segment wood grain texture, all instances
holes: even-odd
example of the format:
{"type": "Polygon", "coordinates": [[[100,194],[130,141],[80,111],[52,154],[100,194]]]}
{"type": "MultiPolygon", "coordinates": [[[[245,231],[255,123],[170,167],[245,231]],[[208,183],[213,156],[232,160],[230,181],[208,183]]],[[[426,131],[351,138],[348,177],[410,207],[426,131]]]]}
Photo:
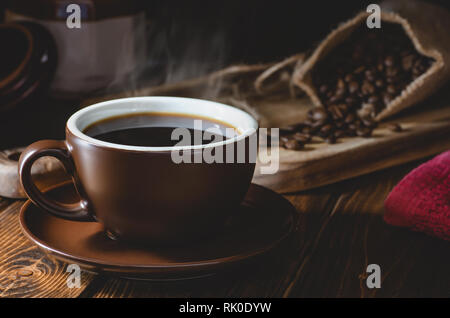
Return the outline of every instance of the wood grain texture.
{"type": "Polygon", "coordinates": [[[339,198],[332,214],[327,217],[327,225],[317,238],[317,244],[308,264],[297,273],[297,278],[285,292],[285,296],[294,297],[450,297],[450,277],[447,272],[450,264],[449,246],[448,242],[404,229],[389,226],[382,221],[384,199],[391,189],[399,181],[399,177],[416,165],[408,165],[398,169],[393,169],[356,179],[342,184],[343,192],[339,198]],[[382,273],[381,289],[370,290],[366,288],[365,282],[367,265],[373,263],[380,265],[382,273]]]}
{"type": "MultiPolygon", "coordinates": [[[[385,121],[375,130],[371,138],[354,137],[340,139],[337,144],[330,145],[325,143],[319,138],[315,138],[313,143],[307,145],[303,151],[294,151],[280,148],[279,155],[279,171],[273,175],[261,174],[258,165],[253,181],[279,192],[286,193],[299,191],[333,183],[357,176],[426,157],[450,149],[450,105],[448,96],[441,95],[418,106],[407,114],[401,114],[395,118],[385,121]],[[393,132],[385,127],[391,122],[400,123],[404,131],[400,132],[393,132]]],[[[299,100],[259,101],[251,103],[259,112],[261,116],[261,127],[279,127],[302,121],[305,117],[307,112],[312,106],[308,99],[297,99],[299,100]]],[[[262,156],[263,161],[267,162],[267,157],[262,156]]],[[[261,151],[260,156],[265,152],[261,151]]]]}
{"type": "MultiPolygon", "coordinates": [[[[66,284],[67,275],[64,264],[51,260],[21,234],[17,218],[22,201],[0,198],[0,297],[199,297],[203,296],[214,297],[349,297],[450,297],[450,276],[447,271],[450,265],[449,243],[404,229],[389,226],[382,221],[382,205],[386,195],[403,176],[420,163],[416,161],[318,188],[286,195],[297,209],[296,231],[283,246],[265,259],[245,268],[207,278],[183,281],[163,282],[133,281],[82,272],[82,289],[67,289],[66,284]],[[367,290],[364,284],[365,266],[374,262],[381,266],[383,279],[382,288],[376,291],[367,290]]],[[[22,131],[22,118],[8,126],[0,127],[12,138],[2,139],[0,147],[4,149],[33,141],[28,139],[62,138],[64,122],[73,110],[58,106],[43,112],[36,122],[42,124],[33,130],[22,131]],[[48,114],[60,112],[52,125],[48,125],[48,114]],[[9,133],[16,126],[23,135],[9,133]]],[[[411,150],[419,156],[424,156],[420,142],[416,148],[411,150]]],[[[401,156],[407,154],[398,148],[398,163],[403,162],[401,156]]],[[[437,140],[441,142],[450,138],[448,133],[437,140]]],[[[422,109],[416,109],[416,118],[420,118],[422,109]]],[[[281,111],[277,118],[282,121],[285,117],[281,111]]],[[[298,109],[297,117],[304,111],[298,109]]],[[[347,164],[354,169],[352,163],[347,164]]]]}
{"type": "Polygon", "coordinates": [[[288,195],[287,197],[295,206],[298,211],[295,232],[282,247],[262,260],[245,268],[202,279],[166,282],[135,281],[109,277],[98,276],[80,297],[408,297],[450,297],[450,277],[447,272],[450,265],[449,243],[404,229],[388,226],[382,219],[384,199],[391,189],[405,174],[418,165],[416,161],[412,164],[405,165],[316,189],[288,195]],[[380,264],[382,272],[382,288],[378,290],[370,290],[366,288],[365,283],[367,265],[373,263],[380,264]]]}
{"type": "Polygon", "coordinates": [[[81,288],[68,288],[66,283],[69,274],[66,271],[66,264],[53,260],[48,257],[34,245],[24,237],[19,226],[18,213],[24,201],[13,201],[0,199],[0,297],[77,297],[91,281],[94,275],[86,272],[81,272],[81,288]]]}
{"type": "Polygon", "coordinates": [[[414,162],[320,188],[287,195],[296,208],[297,214],[295,231],[276,251],[259,260],[244,267],[205,278],[179,281],[136,281],[82,272],[82,289],[70,289],[66,287],[66,265],[52,260],[24,238],[20,231],[17,220],[17,213],[23,201],[0,199],[0,297],[7,297],[408,297],[450,297],[450,277],[447,272],[450,265],[449,243],[425,235],[386,225],[382,219],[384,199],[395,184],[408,172],[421,162],[414,162]],[[370,290],[365,287],[366,267],[372,263],[380,264],[382,271],[382,289],[370,290]]]}

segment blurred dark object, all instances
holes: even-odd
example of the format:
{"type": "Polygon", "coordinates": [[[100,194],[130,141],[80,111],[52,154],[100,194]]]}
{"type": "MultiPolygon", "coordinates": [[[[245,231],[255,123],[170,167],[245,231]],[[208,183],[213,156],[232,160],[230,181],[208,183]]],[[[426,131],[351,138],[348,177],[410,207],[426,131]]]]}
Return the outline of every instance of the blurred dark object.
{"type": "Polygon", "coordinates": [[[306,3],[302,1],[259,1],[255,0],[239,1],[235,0],[223,1],[213,1],[201,0],[195,1],[155,0],[153,1],[143,1],[152,23],[149,53],[153,60],[163,61],[176,68],[189,63],[210,64],[203,73],[219,69],[231,64],[238,63],[253,64],[280,60],[294,54],[308,50],[342,20],[350,17],[373,1],[310,1],[306,3]],[[165,50],[157,49],[161,42],[165,50]]]}
{"type": "Polygon", "coordinates": [[[122,85],[142,66],[145,55],[145,15],[137,0],[120,1],[116,0],[14,0],[9,3],[5,15],[5,21],[32,21],[40,24],[47,28],[54,38],[59,56],[55,78],[51,86],[51,95],[65,98],[69,98],[83,94],[89,94],[99,90],[122,85]]]}
{"type": "Polygon", "coordinates": [[[7,2],[3,1],[1,2],[0,3],[0,23],[3,23],[4,19],[4,13],[7,2]]]}
{"type": "Polygon", "coordinates": [[[23,22],[19,23],[0,24],[0,40],[2,44],[2,49],[0,53],[0,112],[10,111],[23,104],[47,90],[50,82],[54,74],[57,60],[55,44],[49,32],[43,27],[37,24],[29,22],[23,22]]]}
{"type": "MultiPolygon", "coordinates": [[[[20,183],[20,179],[18,171],[18,163],[21,153],[26,149],[23,147],[0,151],[0,197],[13,198],[26,198],[26,195],[20,183]]],[[[39,182],[41,189],[50,185],[62,182],[68,179],[68,176],[60,162],[56,159],[51,157],[46,157],[38,159],[32,169],[33,179],[39,182]]]]}
{"type": "MultiPolygon", "coordinates": [[[[155,85],[178,81],[203,75],[237,63],[253,64],[277,61],[297,53],[310,51],[332,29],[340,22],[352,17],[357,12],[366,9],[368,4],[380,1],[356,0],[338,1],[320,0],[307,2],[297,1],[264,1],[254,0],[240,1],[236,0],[220,1],[199,0],[193,1],[161,0],[72,0],[10,0],[5,19],[32,19],[52,28],[52,33],[65,53],[52,90],[74,96],[81,92],[102,94],[117,90],[129,90],[142,86],[144,82],[155,85]],[[64,9],[70,3],[80,3],[84,23],[82,29],[70,30],[63,23],[68,15],[64,9]],[[143,20],[136,19],[133,27],[126,23],[113,28],[100,27],[111,31],[105,34],[90,27],[100,22],[124,21],[129,17],[135,17],[143,10],[147,14],[146,29],[143,20]],[[97,34],[88,41],[86,35],[88,29],[91,34],[97,34]],[[80,38],[71,38],[78,33],[80,38]]],[[[428,0],[430,1],[450,8],[450,3],[443,0],[428,0]]]]}
{"type": "MultiPolygon", "coordinates": [[[[117,86],[122,90],[133,90],[137,88],[185,79],[209,73],[237,63],[273,62],[300,52],[310,51],[341,21],[346,20],[376,1],[357,0],[337,1],[322,0],[310,1],[281,1],[239,0],[215,1],[205,0],[187,1],[165,0],[95,0],[100,9],[96,16],[106,21],[144,10],[147,17],[148,32],[141,43],[147,43],[144,67],[137,63],[131,76],[97,77],[96,64],[115,62],[109,74],[121,74],[114,68],[128,64],[115,58],[115,50],[126,48],[123,41],[112,33],[113,49],[101,54],[85,49],[76,41],[70,40],[70,36],[82,30],[67,28],[63,21],[67,16],[64,10],[55,11],[53,4],[64,3],[56,0],[0,0],[0,19],[4,8],[8,9],[6,16],[37,21],[50,25],[60,25],[60,37],[68,43],[63,56],[75,59],[71,73],[74,82],[67,81],[67,88],[72,89],[70,83],[79,83],[97,94],[112,93],[117,86]],[[104,80],[103,89],[95,89],[96,80],[104,80]],[[39,17],[48,15],[60,18],[39,21],[39,17]],[[14,10],[23,12],[14,14],[14,10]],[[114,18],[105,19],[108,15],[114,18]]],[[[72,99],[32,98],[32,107],[15,118],[0,115],[0,148],[7,148],[19,145],[25,145],[39,139],[64,137],[64,124],[70,114],[77,109],[79,101],[87,96],[74,93],[72,99]]],[[[95,17],[85,13],[83,26],[96,24],[95,17]]],[[[427,0],[434,3],[450,8],[449,0],[427,0]]],[[[81,0],[66,0],[65,4],[81,2],[81,0]]],[[[131,33],[119,28],[118,35],[131,33]]],[[[144,49],[145,44],[137,49],[144,49]]],[[[85,0],[85,4],[93,1],[85,0]]]]}
{"type": "Polygon", "coordinates": [[[76,4],[80,6],[81,10],[81,16],[83,21],[95,21],[122,16],[132,15],[140,12],[142,7],[138,0],[128,0],[126,1],[120,0],[43,0],[13,0],[8,2],[8,10],[22,15],[44,20],[57,20],[66,21],[67,17],[70,13],[65,10],[69,4],[76,4]]]}
{"type": "MultiPolygon", "coordinates": [[[[279,60],[291,55],[311,49],[319,41],[342,21],[350,18],[360,11],[365,10],[369,4],[381,2],[372,0],[357,0],[335,1],[326,0],[306,1],[280,1],[240,0],[214,1],[206,0],[188,1],[166,0],[142,0],[158,36],[152,40],[159,39],[164,32],[166,39],[167,49],[171,54],[171,59],[183,54],[192,43],[199,44],[199,56],[209,57],[208,52],[213,51],[218,36],[224,36],[225,64],[269,62],[279,60]]],[[[446,0],[429,0],[425,2],[435,3],[450,8],[450,2],[446,0]]]]}

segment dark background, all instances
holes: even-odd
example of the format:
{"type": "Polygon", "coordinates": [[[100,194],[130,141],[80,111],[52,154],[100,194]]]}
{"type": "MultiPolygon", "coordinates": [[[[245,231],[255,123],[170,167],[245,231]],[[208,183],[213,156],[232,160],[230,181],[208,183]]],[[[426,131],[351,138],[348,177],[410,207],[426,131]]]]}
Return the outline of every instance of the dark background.
{"type": "MultiPolygon", "coordinates": [[[[216,0],[196,0],[186,1],[164,0],[140,0],[139,4],[145,10],[148,20],[147,33],[147,63],[142,69],[142,80],[138,82],[154,85],[196,76],[216,70],[235,63],[256,63],[280,60],[292,54],[313,49],[325,35],[339,23],[350,18],[358,12],[366,9],[368,4],[380,2],[355,0],[329,1],[320,0],[308,1],[216,0]]],[[[26,110],[20,110],[13,114],[0,114],[0,149],[21,145],[26,145],[37,140],[47,138],[62,139],[64,135],[64,127],[66,119],[80,106],[80,100],[55,100],[46,98],[32,101],[26,110]]],[[[450,9],[450,0],[428,0],[432,2],[450,9]]],[[[0,19],[9,1],[0,0],[0,19]]]]}
{"type": "MultiPolygon", "coordinates": [[[[234,63],[255,63],[279,60],[292,54],[311,49],[333,28],[340,22],[352,17],[358,11],[365,10],[368,4],[381,1],[351,0],[278,1],[246,0],[191,0],[187,1],[173,0],[137,0],[139,5],[145,10],[148,20],[148,48],[149,66],[171,64],[175,67],[181,65],[201,63],[203,66],[199,73],[207,72],[234,63]]],[[[442,6],[450,9],[450,0],[425,0],[442,6]]],[[[0,12],[14,0],[1,0],[0,5],[0,12]]],[[[187,72],[186,76],[197,74],[187,72]]],[[[168,72],[163,67],[161,72],[168,72]]],[[[150,67],[151,71],[156,70],[150,67]]]]}
{"type": "MultiPolygon", "coordinates": [[[[211,47],[211,40],[216,35],[222,35],[224,39],[224,47],[227,63],[240,62],[252,63],[276,60],[309,48],[324,37],[328,32],[340,22],[352,17],[358,11],[365,10],[368,4],[380,2],[376,1],[349,0],[339,1],[332,0],[296,1],[230,0],[226,1],[211,0],[189,1],[159,0],[157,1],[143,1],[149,19],[154,22],[154,33],[165,32],[168,38],[168,44],[174,53],[177,48],[188,47],[191,42],[201,42],[204,52],[200,52],[207,56],[207,52],[211,47]]],[[[450,0],[435,0],[430,2],[439,4],[450,9],[450,0]]]]}

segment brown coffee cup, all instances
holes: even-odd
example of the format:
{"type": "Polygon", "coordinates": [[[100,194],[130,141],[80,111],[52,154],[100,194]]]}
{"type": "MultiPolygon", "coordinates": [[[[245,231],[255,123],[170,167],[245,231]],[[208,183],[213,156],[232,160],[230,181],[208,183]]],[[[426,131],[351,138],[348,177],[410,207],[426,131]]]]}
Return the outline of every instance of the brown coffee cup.
{"type": "Polygon", "coordinates": [[[66,124],[66,141],[44,140],[33,143],[21,155],[19,165],[21,184],[31,201],[55,216],[76,221],[96,221],[102,224],[107,232],[115,238],[148,242],[181,242],[189,238],[203,236],[218,229],[228,214],[241,202],[249,187],[254,173],[256,156],[252,142],[256,139],[257,123],[253,117],[237,108],[209,101],[174,97],[138,97],[107,101],[81,109],[70,117],[66,124]],[[188,115],[192,117],[208,118],[226,123],[240,131],[238,135],[226,140],[203,145],[168,147],[142,147],[116,144],[98,140],[83,133],[84,128],[106,118],[144,112],[159,112],[188,115]],[[35,160],[44,156],[52,156],[60,160],[72,178],[81,200],[72,204],[57,202],[48,197],[35,186],[31,178],[31,168],[35,160]],[[221,148],[225,156],[229,149],[237,150],[239,144],[245,146],[238,149],[245,151],[245,160],[228,162],[174,163],[171,155],[174,150],[191,151],[193,155],[221,148]]]}

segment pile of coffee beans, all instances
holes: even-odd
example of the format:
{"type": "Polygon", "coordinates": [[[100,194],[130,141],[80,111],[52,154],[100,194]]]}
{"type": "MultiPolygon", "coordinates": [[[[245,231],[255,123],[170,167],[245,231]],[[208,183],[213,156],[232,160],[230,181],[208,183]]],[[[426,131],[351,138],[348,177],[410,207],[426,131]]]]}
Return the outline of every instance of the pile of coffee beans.
{"type": "MultiPolygon", "coordinates": [[[[317,107],[308,112],[308,117],[305,121],[292,126],[281,129],[282,138],[281,145],[288,149],[299,150],[315,136],[322,138],[325,142],[334,143],[340,138],[354,136],[371,137],[373,129],[378,125],[373,118],[378,114],[414,80],[428,70],[433,60],[418,53],[400,25],[391,23],[384,23],[381,29],[369,29],[364,25],[354,31],[350,37],[336,48],[315,66],[312,75],[313,83],[316,88],[323,107],[317,107]]],[[[402,130],[399,125],[395,131],[402,130]]]]}

